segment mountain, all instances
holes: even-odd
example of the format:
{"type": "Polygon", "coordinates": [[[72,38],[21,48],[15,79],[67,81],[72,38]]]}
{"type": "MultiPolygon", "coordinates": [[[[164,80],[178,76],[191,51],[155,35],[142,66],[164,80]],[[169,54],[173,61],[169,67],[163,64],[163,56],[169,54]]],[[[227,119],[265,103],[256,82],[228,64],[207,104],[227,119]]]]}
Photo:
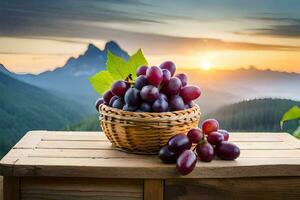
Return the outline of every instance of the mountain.
{"type": "Polygon", "coordinates": [[[76,58],[69,58],[65,65],[56,69],[52,71],[47,71],[37,75],[29,74],[15,74],[15,77],[25,82],[39,87],[47,90],[55,94],[75,101],[91,110],[94,109],[93,104],[98,95],[93,89],[88,80],[88,78],[96,73],[101,70],[105,69],[108,51],[123,58],[127,60],[129,59],[128,53],[121,49],[121,48],[115,41],[107,42],[103,50],[101,50],[92,44],[89,44],[87,50],[81,55],[76,58]]]}
{"type": "MultiPolygon", "coordinates": [[[[201,120],[202,121],[209,118],[214,118],[218,120],[222,129],[226,129],[230,131],[264,131],[277,132],[286,131],[292,133],[297,127],[297,121],[291,122],[286,122],[282,131],[279,124],[281,118],[283,114],[293,106],[296,105],[300,106],[300,101],[295,101],[283,99],[278,99],[266,98],[264,99],[258,99],[243,101],[236,103],[230,105],[224,106],[213,112],[208,114],[202,113],[201,120]]],[[[97,116],[91,116],[81,121],[67,126],[64,130],[89,131],[99,131],[99,122],[97,116]]]]}
{"type": "Polygon", "coordinates": [[[87,114],[86,110],[81,108],[74,102],[63,99],[39,88],[25,83],[15,79],[7,74],[0,72],[0,89],[1,93],[0,98],[0,157],[21,137],[28,131],[37,129],[48,130],[58,130],[63,128],[66,124],[73,123],[79,120],[87,114]]]}

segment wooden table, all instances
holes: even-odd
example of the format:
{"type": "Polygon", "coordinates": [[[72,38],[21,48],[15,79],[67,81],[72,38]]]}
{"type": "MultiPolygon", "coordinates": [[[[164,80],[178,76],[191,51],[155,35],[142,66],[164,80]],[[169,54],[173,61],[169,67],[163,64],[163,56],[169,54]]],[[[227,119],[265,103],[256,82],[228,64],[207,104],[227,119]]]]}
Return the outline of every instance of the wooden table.
{"type": "Polygon", "coordinates": [[[137,199],[156,200],[165,199],[169,200],[216,199],[300,199],[300,141],[285,133],[234,133],[230,136],[232,141],[241,148],[241,156],[235,161],[227,161],[215,160],[209,163],[198,162],[194,171],[186,176],[180,176],[175,169],[175,165],[162,164],[156,156],[147,156],[124,153],[113,149],[103,133],[95,132],[63,132],[31,131],[25,135],[1,161],[1,173],[4,177],[4,200],[26,199],[53,200],[51,199],[77,200],[86,199],[90,200],[99,199],[115,200],[120,199],[137,199]]]}

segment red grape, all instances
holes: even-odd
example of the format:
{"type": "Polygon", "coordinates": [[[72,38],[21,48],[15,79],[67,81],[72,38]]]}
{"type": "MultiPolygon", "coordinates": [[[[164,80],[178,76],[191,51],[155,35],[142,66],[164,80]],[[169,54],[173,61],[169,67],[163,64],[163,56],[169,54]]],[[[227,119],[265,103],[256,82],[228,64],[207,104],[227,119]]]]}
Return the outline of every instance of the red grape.
{"type": "Polygon", "coordinates": [[[142,99],[149,102],[153,102],[157,99],[159,98],[159,91],[157,87],[150,85],[146,85],[148,86],[144,86],[140,92],[140,95],[142,99]]]}
{"type": "Polygon", "coordinates": [[[109,106],[112,106],[115,100],[119,98],[118,96],[114,96],[110,99],[109,104],[109,106]]]}
{"type": "Polygon", "coordinates": [[[224,141],[217,145],[215,149],[216,150],[216,154],[220,159],[227,160],[235,160],[240,155],[240,151],[239,147],[234,144],[227,141],[224,141]]]}
{"type": "Polygon", "coordinates": [[[197,154],[199,157],[201,161],[208,162],[212,161],[214,157],[214,149],[212,145],[207,142],[203,142],[205,143],[200,143],[196,146],[196,150],[197,154]]]}
{"type": "Polygon", "coordinates": [[[187,85],[187,75],[185,73],[181,73],[174,76],[178,78],[182,81],[181,82],[183,87],[187,85]]]}
{"type": "Polygon", "coordinates": [[[175,64],[171,61],[167,61],[163,63],[159,66],[161,69],[167,69],[169,72],[170,70],[171,76],[173,76],[176,70],[176,68],[175,64]]]}
{"type": "Polygon", "coordinates": [[[126,103],[123,107],[124,112],[125,111],[129,111],[132,112],[136,111],[138,107],[134,106],[131,106],[127,104],[126,103]]]}
{"type": "Polygon", "coordinates": [[[162,69],[163,77],[163,81],[162,79],[161,85],[167,85],[171,77],[171,73],[166,69],[162,69]]]}
{"type": "Polygon", "coordinates": [[[113,102],[112,107],[114,108],[123,109],[123,107],[125,104],[124,100],[122,100],[124,99],[120,97],[118,98],[113,102]]]}
{"type": "Polygon", "coordinates": [[[181,88],[181,83],[180,79],[179,79],[176,77],[172,77],[169,81],[167,85],[164,88],[163,86],[163,91],[168,95],[175,95],[179,93],[181,88]]]}
{"type": "Polygon", "coordinates": [[[187,134],[188,137],[192,143],[197,143],[201,140],[202,140],[204,136],[201,129],[197,128],[194,128],[190,130],[187,134]]]}
{"type": "Polygon", "coordinates": [[[152,110],[156,112],[167,112],[169,108],[168,106],[168,102],[165,99],[161,98],[157,98],[159,99],[155,100],[152,106],[152,110]]]}
{"type": "Polygon", "coordinates": [[[110,100],[114,95],[111,91],[112,90],[109,90],[107,91],[103,94],[104,103],[106,104],[109,104],[110,100]]]}
{"type": "Polygon", "coordinates": [[[182,98],[183,98],[185,102],[189,102],[198,98],[201,94],[200,88],[196,86],[184,86],[186,87],[182,87],[180,91],[180,96],[182,96],[182,98]]]}
{"type": "Polygon", "coordinates": [[[179,173],[183,175],[186,175],[193,171],[194,167],[195,168],[197,160],[197,158],[195,154],[192,150],[185,150],[178,158],[177,160],[176,167],[179,173]]]}
{"type": "Polygon", "coordinates": [[[98,98],[95,103],[96,110],[99,111],[99,106],[104,103],[104,99],[102,98],[98,98]]]}
{"type": "Polygon", "coordinates": [[[134,87],[140,90],[146,85],[148,84],[148,83],[147,79],[145,75],[142,75],[138,77],[135,81],[134,87]]]}
{"type": "Polygon", "coordinates": [[[161,83],[163,79],[163,75],[162,71],[159,67],[153,66],[148,68],[146,73],[146,77],[149,83],[150,83],[155,86],[157,86],[161,83]]]}
{"type": "Polygon", "coordinates": [[[121,96],[121,97],[124,96],[124,95],[126,92],[129,86],[125,81],[117,81],[113,83],[111,90],[114,95],[121,96]]]}
{"type": "Polygon", "coordinates": [[[138,89],[134,88],[130,88],[126,91],[124,99],[126,104],[128,104],[128,105],[133,107],[137,107],[139,106],[141,102],[140,93],[138,89]]]}
{"type": "Polygon", "coordinates": [[[162,147],[159,152],[158,154],[159,158],[163,161],[161,162],[168,163],[176,163],[176,161],[178,157],[178,155],[176,153],[172,152],[168,149],[167,145],[163,147],[162,147]]]}
{"type": "Polygon", "coordinates": [[[202,124],[202,129],[203,133],[208,134],[214,131],[218,131],[219,127],[219,124],[217,120],[213,119],[209,119],[205,120],[202,124]]]}
{"type": "Polygon", "coordinates": [[[172,111],[183,110],[184,110],[185,107],[183,99],[179,96],[177,95],[173,95],[175,96],[171,96],[169,100],[169,104],[172,111]]]}
{"type": "Polygon", "coordinates": [[[222,129],[218,130],[218,132],[222,134],[224,136],[224,140],[227,141],[229,140],[229,135],[228,131],[224,130],[220,130],[222,129]]]}
{"type": "Polygon", "coordinates": [[[191,148],[192,144],[188,137],[184,134],[177,134],[170,138],[167,144],[170,151],[171,151],[177,154],[178,155],[183,152],[183,151],[191,148]]]}
{"type": "Polygon", "coordinates": [[[207,137],[207,141],[211,144],[214,145],[216,145],[220,144],[223,140],[224,142],[224,137],[221,133],[214,131],[215,132],[210,132],[207,137]]]}
{"type": "Polygon", "coordinates": [[[150,103],[146,102],[142,102],[139,109],[143,112],[151,112],[152,111],[152,107],[150,103]]]}
{"type": "Polygon", "coordinates": [[[137,69],[136,74],[137,76],[144,75],[146,75],[146,72],[148,68],[147,66],[141,66],[137,69]]]}

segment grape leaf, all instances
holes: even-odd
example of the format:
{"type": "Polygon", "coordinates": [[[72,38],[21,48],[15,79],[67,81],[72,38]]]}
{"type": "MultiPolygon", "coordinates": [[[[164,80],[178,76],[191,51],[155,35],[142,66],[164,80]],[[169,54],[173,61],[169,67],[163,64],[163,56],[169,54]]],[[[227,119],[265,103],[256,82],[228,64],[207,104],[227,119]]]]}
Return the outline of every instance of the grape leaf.
{"type": "Polygon", "coordinates": [[[141,49],[140,48],[137,52],[130,57],[128,63],[130,70],[131,73],[134,80],[137,76],[136,77],[136,72],[138,68],[139,67],[143,65],[147,66],[148,64],[147,60],[146,59],[143,54],[141,49]]]}
{"type": "Polygon", "coordinates": [[[124,80],[130,73],[130,71],[128,67],[126,66],[128,65],[126,61],[124,59],[113,54],[109,51],[108,50],[107,59],[106,68],[109,73],[110,71],[111,76],[114,77],[115,80],[124,80]]]}
{"type": "Polygon", "coordinates": [[[300,108],[298,106],[294,106],[284,114],[280,122],[281,127],[283,127],[283,123],[286,121],[298,119],[300,118],[300,108]]]}
{"type": "Polygon", "coordinates": [[[101,71],[96,74],[93,76],[89,78],[89,80],[93,87],[96,91],[97,93],[102,94],[106,91],[110,89],[111,86],[115,80],[112,76],[109,71],[105,70],[106,71],[101,71]]]}

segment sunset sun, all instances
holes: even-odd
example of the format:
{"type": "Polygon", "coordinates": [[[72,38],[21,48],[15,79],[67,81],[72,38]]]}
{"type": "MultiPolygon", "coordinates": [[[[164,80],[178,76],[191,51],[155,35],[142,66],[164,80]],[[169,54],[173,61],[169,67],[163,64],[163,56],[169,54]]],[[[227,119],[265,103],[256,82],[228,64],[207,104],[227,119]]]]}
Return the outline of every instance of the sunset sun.
{"type": "Polygon", "coordinates": [[[200,67],[204,70],[210,70],[212,66],[210,62],[208,61],[203,61],[200,65],[200,67]]]}

